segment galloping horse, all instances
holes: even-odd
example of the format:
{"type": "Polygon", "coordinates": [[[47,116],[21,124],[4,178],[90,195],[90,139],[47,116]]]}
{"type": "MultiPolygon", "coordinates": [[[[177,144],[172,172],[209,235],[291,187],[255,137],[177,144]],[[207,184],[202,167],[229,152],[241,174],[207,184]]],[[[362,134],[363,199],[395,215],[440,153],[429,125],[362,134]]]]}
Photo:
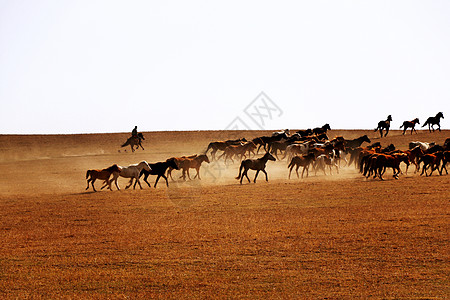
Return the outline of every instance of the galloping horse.
{"type": "Polygon", "coordinates": [[[415,129],[415,125],[420,123],[418,118],[416,118],[411,121],[404,121],[402,125],[400,126],[400,130],[403,126],[403,135],[405,135],[406,130],[409,128],[411,128],[411,133],[412,135],[413,131],[417,133],[415,129]]]}
{"type": "MultiPolygon", "coordinates": [[[[96,191],[94,184],[94,183],[97,179],[104,180],[105,186],[108,185],[109,189],[112,190],[111,185],[111,181],[109,179],[112,174],[114,179],[115,178],[116,178],[121,170],[121,168],[116,164],[113,165],[107,168],[100,170],[87,170],[86,175],[87,182],[87,186],[86,191],[89,187],[89,183],[91,183],[93,190],[96,191]]],[[[120,189],[118,185],[116,181],[116,186],[119,191],[120,189]]]]}
{"type": "Polygon", "coordinates": [[[383,129],[387,130],[384,136],[386,137],[389,131],[390,125],[391,120],[392,122],[392,118],[390,114],[385,121],[380,121],[378,124],[377,128],[374,130],[375,132],[379,130],[381,138],[383,137],[383,129]]]}
{"type": "Polygon", "coordinates": [[[266,171],[265,170],[266,164],[268,160],[275,161],[276,161],[275,157],[273,156],[268,152],[266,152],[266,153],[263,157],[256,159],[247,159],[241,162],[240,168],[239,171],[239,175],[235,178],[239,180],[241,185],[243,180],[244,176],[245,176],[250,184],[250,180],[247,174],[247,173],[249,169],[254,170],[256,170],[256,174],[254,179],[254,183],[256,183],[256,180],[259,173],[261,171],[265,174],[266,178],[266,181],[268,181],[268,176],[266,171]],[[242,172],[243,168],[245,170],[242,172]]]}
{"type": "Polygon", "coordinates": [[[178,170],[179,169],[177,164],[175,160],[175,158],[169,158],[164,162],[160,162],[149,164],[149,165],[151,169],[152,170],[148,171],[144,169],[140,172],[140,178],[143,174],[144,176],[144,180],[148,185],[150,188],[151,186],[147,180],[148,176],[151,175],[157,175],[157,177],[154,185],[155,189],[160,178],[161,176],[165,179],[167,188],[169,186],[168,181],[168,180],[165,174],[166,170],[170,167],[170,168],[178,170]]]}
{"type": "MultiPolygon", "coordinates": [[[[120,177],[129,178],[130,178],[129,184],[124,188],[127,189],[132,185],[133,181],[133,179],[135,179],[135,183],[133,187],[134,190],[137,182],[142,190],[142,187],[139,181],[140,174],[143,169],[144,169],[150,172],[151,170],[150,166],[149,165],[146,161],[141,161],[140,163],[131,165],[126,167],[121,167],[121,170],[119,174],[120,177]]],[[[117,179],[119,178],[115,177],[117,178],[113,179],[116,183],[117,185],[117,179]]]]}
{"type": "Polygon", "coordinates": [[[432,129],[433,133],[435,130],[433,126],[436,125],[438,126],[438,130],[441,131],[440,124],[440,118],[443,118],[444,120],[444,117],[442,112],[440,112],[434,117],[429,117],[426,121],[422,126],[423,127],[425,127],[427,124],[430,132],[431,132],[432,129]]]}
{"type": "Polygon", "coordinates": [[[134,146],[138,146],[136,147],[136,151],[139,147],[141,147],[143,151],[144,149],[141,143],[141,140],[145,140],[145,139],[142,133],[138,133],[137,137],[135,136],[133,136],[127,139],[127,141],[120,147],[126,147],[124,146],[130,145],[132,152],[134,152],[135,151],[134,146]]]}
{"type": "Polygon", "coordinates": [[[312,130],[314,134],[319,135],[327,132],[327,130],[331,130],[330,126],[328,123],[326,124],[321,127],[314,128],[313,130],[312,130]]]}

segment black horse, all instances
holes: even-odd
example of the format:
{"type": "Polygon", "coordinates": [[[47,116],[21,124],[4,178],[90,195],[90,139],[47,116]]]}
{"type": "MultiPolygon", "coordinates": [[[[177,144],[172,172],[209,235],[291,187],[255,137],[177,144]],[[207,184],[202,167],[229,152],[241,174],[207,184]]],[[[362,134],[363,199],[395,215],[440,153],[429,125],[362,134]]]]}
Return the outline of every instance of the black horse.
{"type": "Polygon", "coordinates": [[[436,125],[438,126],[438,130],[441,131],[440,124],[440,118],[444,119],[443,113],[441,112],[440,112],[433,117],[429,117],[426,121],[422,126],[423,127],[425,127],[427,124],[430,132],[432,131],[434,132],[435,130],[433,126],[436,125]]]}
{"type": "Polygon", "coordinates": [[[156,162],[158,163],[149,164],[151,171],[146,171],[144,168],[141,172],[139,177],[143,176],[144,174],[144,180],[148,185],[150,188],[151,186],[147,180],[148,176],[151,175],[157,175],[157,177],[154,185],[155,189],[160,177],[163,177],[166,181],[167,188],[169,186],[168,181],[168,180],[165,174],[166,170],[170,167],[174,169],[178,170],[179,168],[174,158],[170,158],[163,162],[156,162]]]}
{"type": "Polygon", "coordinates": [[[378,124],[377,128],[374,130],[375,132],[379,130],[381,139],[383,136],[383,129],[387,130],[386,131],[384,137],[386,137],[389,131],[390,125],[391,120],[392,122],[392,118],[390,114],[385,121],[380,121],[378,124]]]}
{"type": "Polygon", "coordinates": [[[265,151],[269,151],[268,147],[266,147],[271,145],[272,143],[280,141],[284,139],[286,140],[290,138],[289,137],[285,131],[284,133],[275,135],[276,136],[263,136],[255,138],[252,141],[256,144],[254,145],[259,145],[257,151],[257,155],[262,146],[263,147],[265,151]]]}
{"type": "Polygon", "coordinates": [[[327,130],[331,130],[330,126],[328,123],[326,124],[321,127],[314,128],[313,130],[312,130],[314,134],[319,135],[327,132],[327,130]]]}

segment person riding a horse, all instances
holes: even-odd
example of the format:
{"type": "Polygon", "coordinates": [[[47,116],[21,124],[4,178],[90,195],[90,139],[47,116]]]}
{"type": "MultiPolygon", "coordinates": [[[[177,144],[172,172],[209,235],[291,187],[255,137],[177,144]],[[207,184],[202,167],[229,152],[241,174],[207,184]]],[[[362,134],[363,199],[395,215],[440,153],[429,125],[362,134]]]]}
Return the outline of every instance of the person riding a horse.
{"type": "Polygon", "coordinates": [[[135,126],[134,129],[133,128],[131,135],[132,133],[132,137],[137,137],[138,139],[138,135],[137,126],[135,126]]]}

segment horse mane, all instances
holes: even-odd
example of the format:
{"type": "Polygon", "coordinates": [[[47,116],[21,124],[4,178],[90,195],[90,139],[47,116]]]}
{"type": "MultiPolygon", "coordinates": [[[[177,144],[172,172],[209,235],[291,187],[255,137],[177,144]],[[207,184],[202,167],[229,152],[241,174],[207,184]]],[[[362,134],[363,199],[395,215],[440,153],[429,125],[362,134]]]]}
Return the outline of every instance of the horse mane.
{"type": "Polygon", "coordinates": [[[111,172],[118,171],[119,169],[118,165],[116,164],[113,165],[105,169],[105,171],[111,172]]]}

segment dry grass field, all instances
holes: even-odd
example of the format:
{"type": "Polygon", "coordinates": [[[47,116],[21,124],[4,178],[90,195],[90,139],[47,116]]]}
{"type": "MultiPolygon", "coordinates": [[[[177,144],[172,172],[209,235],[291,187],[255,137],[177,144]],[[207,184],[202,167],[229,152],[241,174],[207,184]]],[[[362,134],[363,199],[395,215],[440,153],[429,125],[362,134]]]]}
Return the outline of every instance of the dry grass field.
{"type": "MultiPolygon", "coordinates": [[[[164,180],[154,189],[143,183],[143,189],[100,190],[101,182],[96,182],[98,192],[86,191],[85,170],[105,168],[113,164],[128,165],[145,159],[149,162],[164,161],[167,157],[202,153],[210,141],[241,137],[251,138],[271,132],[204,131],[200,132],[145,132],[144,150],[132,151],[120,147],[129,133],[76,135],[36,135],[28,136],[0,135],[0,298],[7,298],[213,298],[297,298],[310,299],[323,298],[340,299],[363,298],[412,299],[445,299],[450,297],[450,266],[449,261],[450,205],[449,175],[425,177],[411,172],[395,180],[388,170],[384,180],[363,178],[353,167],[342,167],[339,174],[327,175],[310,173],[308,178],[298,179],[294,176],[289,181],[286,161],[268,162],[269,183],[261,175],[256,183],[240,185],[236,178],[239,164],[212,163],[201,167],[202,180],[180,181],[180,171],[174,171],[176,181],[166,188],[164,180]]],[[[375,132],[354,130],[332,130],[328,136],[343,135],[347,140],[365,134],[385,146],[393,142],[398,149],[407,149],[410,141],[436,142],[442,144],[450,135],[450,131],[435,132],[421,131],[417,134],[402,136],[399,131],[392,131],[388,137],[380,140],[375,132]]],[[[119,185],[124,188],[128,180],[120,178],[119,185]]]]}

